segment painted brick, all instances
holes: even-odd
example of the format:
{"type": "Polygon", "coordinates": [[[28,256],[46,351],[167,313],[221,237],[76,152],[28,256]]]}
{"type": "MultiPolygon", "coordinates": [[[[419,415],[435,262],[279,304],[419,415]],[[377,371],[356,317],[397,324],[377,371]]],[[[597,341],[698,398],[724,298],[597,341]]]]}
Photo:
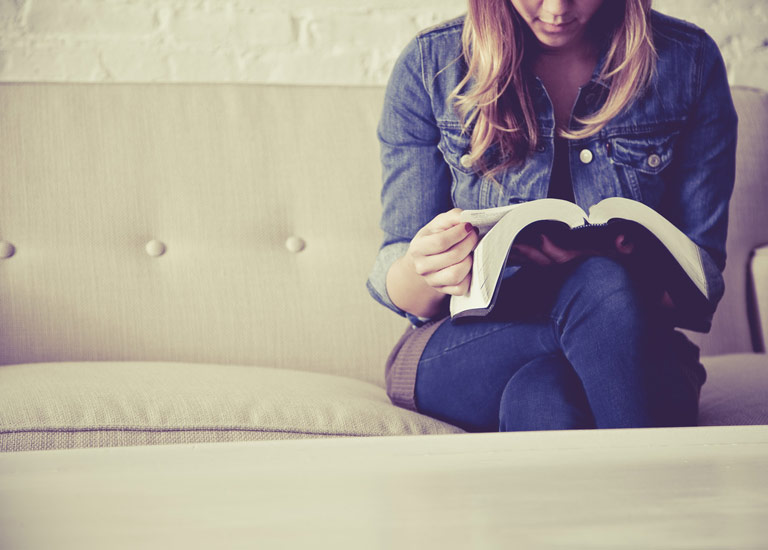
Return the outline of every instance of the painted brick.
{"type": "Polygon", "coordinates": [[[219,47],[229,42],[233,14],[229,11],[212,11],[190,8],[173,13],[170,17],[167,28],[170,38],[178,43],[192,43],[204,48],[219,47]]]}
{"type": "Polygon", "coordinates": [[[266,13],[260,12],[252,13],[238,13],[232,27],[232,38],[235,43],[247,45],[289,45],[296,42],[296,34],[293,19],[289,13],[272,12],[266,13]]]}
{"type": "Polygon", "coordinates": [[[108,2],[104,1],[74,2],[70,0],[27,0],[31,3],[26,19],[26,25],[31,35],[50,35],[76,37],[88,37],[99,36],[113,38],[123,36],[142,36],[152,33],[155,29],[155,13],[141,5],[108,2]]]}
{"type": "MultiPolygon", "coordinates": [[[[466,9],[466,0],[328,0],[0,0],[0,81],[27,80],[54,81],[210,81],[295,83],[384,84],[403,45],[419,30],[458,15],[466,9]]],[[[766,64],[768,37],[768,0],[654,0],[655,9],[692,22],[707,30],[721,47],[732,83],[768,89],[768,68],[766,64]]]]}
{"type": "Polygon", "coordinates": [[[27,48],[20,47],[2,53],[7,56],[7,60],[2,69],[2,74],[5,81],[35,82],[40,81],[103,81],[105,76],[101,70],[97,52],[90,50],[81,51],[58,47],[40,48],[27,48]]]}
{"type": "Polygon", "coordinates": [[[120,82],[152,82],[171,81],[171,74],[168,54],[154,48],[143,46],[134,46],[109,45],[101,47],[99,59],[106,75],[106,80],[120,82]]]}
{"type": "Polygon", "coordinates": [[[14,23],[19,16],[20,18],[20,4],[14,0],[0,0],[0,29],[10,28],[14,23]]]}
{"type": "Polygon", "coordinates": [[[238,10],[251,9],[256,5],[261,9],[286,9],[291,11],[305,9],[324,9],[348,12],[355,12],[366,9],[390,9],[406,11],[411,10],[417,5],[418,9],[427,11],[453,7],[462,10],[466,9],[466,0],[419,0],[417,4],[412,0],[232,0],[231,4],[238,10]]]}
{"type": "Polygon", "coordinates": [[[760,50],[750,55],[741,57],[737,60],[729,63],[729,79],[732,84],[745,85],[768,90],[768,78],[766,74],[768,66],[768,47],[762,47],[760,50]]]}
{"type": "Polygon", "coordinates": [[[254,59],[247,63],[242,74],[243,80],[247,82],[258,82],[277,83],[296,82],[304,84],[348,84],[350,74],[356,75],[356,83],[366,83],[365,72],[365,56],[357,51],[319,55],[313,52],[292,52],[276,51],[269,52],[254,59]]]}
{"type": "Polygon", "coordinates": [[[191,8],[172,15],[168,23],[168,31],[172,39],[180,43],[188,43],[213,47],[227,46],[282,45],[294,42],[294,31],[291,17],[288,13],[272,12],[236,12],[231,9],[217,11],[209,8],[204,10],[191,8]]]}
{"type": "Polygon", "coordinates": [[[197,52],[184,51],[170,53],[168,57],[171,80],[183,82],[231,82],[240,80],[240,70],[235,56],[227,53],[213,53],[205,51],[197,52]]]}
{"type": "Polygon", "coordinates": [[[393,13],[388,13],[328,14],[316,19],[312,26],[312,46],[322,48],[328,47],[336,44],[343,44],[351,48],[387,48],[395,45],[397,49],[401,49],[420,29],[415,21],[398,13],[393,13]]]}

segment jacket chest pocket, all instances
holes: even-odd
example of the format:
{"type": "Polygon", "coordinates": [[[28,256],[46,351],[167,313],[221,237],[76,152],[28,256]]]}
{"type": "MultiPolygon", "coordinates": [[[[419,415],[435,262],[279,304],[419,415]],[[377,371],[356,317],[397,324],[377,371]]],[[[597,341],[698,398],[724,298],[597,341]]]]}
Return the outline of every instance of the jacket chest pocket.
{"type": "Polygon", "coordinates": [[[470,146],[470,135],[462,132],[460,128],[451,126],[440,126],[441,138],[438,147],[452,170],[456,171],[462,174],[474,174],[473,168],[469,160],[470,146]]]}
{"type": "Polygon", "coordinates": [[[617,136],[608,140],[608,152],[610,161],[615,167],[619,180],[631,193],[632,197],[654,208],[658,207],[665,189],[665,172],[673,161],[675,142],[678,132],[669,133],[647,136],[617,136]]]}
{"type": "Polygon", "coordinates": [[[451,171],[452,179],[451,195],[454,205],[463,209],[485,208],[489,200],[490,183],[476,173],[469,159],[469,155],[471,148],[471,141],[470,134],[461,130],[457,123],[445,124],[437,123],[440,128],[441,136],[438,147],[451,171]]]}

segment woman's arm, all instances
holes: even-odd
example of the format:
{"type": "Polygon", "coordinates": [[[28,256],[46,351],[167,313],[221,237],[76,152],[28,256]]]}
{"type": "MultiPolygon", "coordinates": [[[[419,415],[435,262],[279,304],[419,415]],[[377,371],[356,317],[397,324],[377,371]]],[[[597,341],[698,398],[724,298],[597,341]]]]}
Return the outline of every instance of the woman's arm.
{"type": "Polygon", "coordinates": [[[433,113],[431,96],[423,76],[421,52],[417,37],[407,46],[395,64],[386,91],[378,132],[381,149],[383,187],[381,196],[383,209],[380,225],[385,235],[368,282],[368,289],[376,300],[399,314],[408,316],[414,323],[419,323],[418,317],[431,317],[441,309],[444,293],[438,299],[422,278],[410,270],[412,262],[406,256],[416,234],[440,214],[450,211],[454,207],[451,197],[451,173],[437,146],[441,136],[433,113]],[[390,290],[397,296],[396,301],[390,294],[390,290]]]}
{"type": "MultiPolygon", "coordinates": [[[[700,248],[710,297],[709,310],[703,319],[692,319],[698,330],[707,330],[711,324],[711,317],[724,291],[722,272],[725,266],[726,252],[725,248],[728,219],[728,208],[735,178],[735,157],[737,134],[737,117],[732,100],[724,63],[716,43],[708,36],[704,35],[698,52],[696,79],[693,85],[693,102],[684,128],[680,135],[673,155],[672,174],[662,202],[664,215],[695,242],[700,248]]],[[[680,311],[684,318],[688,312],[680,311]]]]}

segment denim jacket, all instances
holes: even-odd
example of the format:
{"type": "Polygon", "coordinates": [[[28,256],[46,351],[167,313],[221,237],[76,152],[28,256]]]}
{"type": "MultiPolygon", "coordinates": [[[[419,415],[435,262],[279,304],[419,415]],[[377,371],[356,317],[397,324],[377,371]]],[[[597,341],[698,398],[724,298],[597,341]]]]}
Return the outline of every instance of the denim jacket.
{"type": "MultiPolygon", "coordinates": [[[[701,250],[710,298],[710,311],[697,321],[700,330],[708,330],[716,304],[722,296],[728,205],[734,182],[737,119],[723,61],[715,42],[700,28],[653,11],[651,22],[654,43],[658,56],[655,78],[634,102],[593,137],[568,141],[570,166],[575,202],[585,210],[606,197],[619,196],[638,200],[657,210],[693,240],[701,250]]],[[[388,84],[378,130],[383,170],[381,227],[385,236],[367,285],[374,299],[418,325],[421,321],[393,305],[385,288],[386,273],[394,261],[404,255],[415,233],[438,214],[454,207],[465,209],[489,208],[547,197],[554,152],[555,121],[552,104],[540,79],[533,83],[533,99],[540,129],[540,142],[525,162],[497,176],[498,184],[480,176],[461,159],[469,152],[469,133],[462,133],[460,121],[446,98],[467,72],[461,53],[462,17],[423,31],[405,48],[395,65],[388,84]]],[[[605,97],[608,85],[599,78],[604,52],[589,83],[580,88],[571,116],[584,116],[598,109],[605,97]]]]}

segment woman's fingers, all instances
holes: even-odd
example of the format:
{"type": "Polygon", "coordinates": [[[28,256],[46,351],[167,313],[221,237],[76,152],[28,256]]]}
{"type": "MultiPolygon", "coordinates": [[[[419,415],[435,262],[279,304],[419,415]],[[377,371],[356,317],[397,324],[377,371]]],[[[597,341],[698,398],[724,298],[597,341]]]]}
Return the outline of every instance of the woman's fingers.
{"type": "Polygon", "coordinates": [[[412,243],[412,248],[413,252],[424,256],[429,256],[444,253],[466,238],[469,234],[474,232],[473,226],[467,223],[459,223],[446,229],[443,229],[432,232],[426,232],[417,234],[412,243]]]}
{"type": "Polygon", "coordinates": [[[425,275],[436,272],[459,263],[469,256],[477,244],[478,240],[477,233],[473,229],[463,234],[461,239],[447,249],[438,253],[429,255],[414,255],[414,265],[416,272],[421,275],[425,275]]]}
{"type": "Polygon", "coordinates": [[[541,234],[541,240],[540,251],[554,263],[565,263],[583,255],[585,251],[577,249],[564,249],[554,244],[546,234],[541,234]]]}
{"type": "Polygon", "coordinates": [[[424,275],[425,281],[431,286],[446,293],[446,289],[462,287],[465,281],[471,273],[472,263],[472,255],[469,255],[460,262],[431,273],[424,275]]]}
{"type": "Polygon", "coordinates": [[[621,233],[617,235],[614,243],[616,251],[621,254],[628,255],[633,253],[635,248],[635,243],[631,240],[630,240],[626,234],[621,233]]]}
{"type": "Polygon", "coordinates": [[[462,222],[460,217],[462,210],[456,208],[435,217],[418,232],[411,241],[407,255],[414,271],[430,286],[444,294],[463,295],[468,291],[472,266],[472,253],[479,239],[477,232],[471,224],[462,222]]]}
{"type": "Polygon", "coordinates": [[[512,247],[511,252],[511,259],[517,263],[524,264],[530,264],[530,263],[542,266],[552,265],[554,261],[537,248],[523,244],[517,244],[512,247]]]}
{"type": "Polygon", "coordinates": [[[441,287],[437,287],[437,289],[445,294],[451,295],[462,296],[466,295],[469,290],[472,275],[470,271],[466,276],[458,285],[445,286],[441,287]]]}
{"type": "Polygon", "coordinates": [[[535,264],[541,266],[553,265],[566,263],[581,257],[595,255],[596,251],[587,249],[569,249],[563,248],[557,245],[545,234],[541,234],[539,238],[539,247],[521,244],[512,246],[511,260],[521,264],[535,264]]]}

